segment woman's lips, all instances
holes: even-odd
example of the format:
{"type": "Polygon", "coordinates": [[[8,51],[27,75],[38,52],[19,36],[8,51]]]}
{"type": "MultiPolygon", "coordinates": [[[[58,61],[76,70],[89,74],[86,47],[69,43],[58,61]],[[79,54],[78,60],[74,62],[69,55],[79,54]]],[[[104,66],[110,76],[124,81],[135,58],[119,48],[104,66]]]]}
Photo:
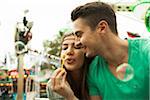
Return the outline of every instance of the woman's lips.
{"type": "Polygon", "coordinates": [[[71,64],[75,62],[75,59],[71,58],[67,58],[69,59],[66,59],[66,62],[69,64],[71,64]]]}

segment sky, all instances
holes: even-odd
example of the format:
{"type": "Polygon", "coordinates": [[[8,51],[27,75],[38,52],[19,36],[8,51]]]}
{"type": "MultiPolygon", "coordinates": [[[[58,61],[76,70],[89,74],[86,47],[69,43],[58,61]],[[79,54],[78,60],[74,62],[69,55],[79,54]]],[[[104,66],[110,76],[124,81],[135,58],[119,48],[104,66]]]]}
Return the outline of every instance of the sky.
{"type": "MultiPolygon", "coordinates": [[[[76,0],[76,2],[75,2],[72,0],[53,0],[55,1],[49,0],[0,0],[0,49],[1,47],[0,51],[3,52],[7,52],[11,50],[11,48],[14,48],[14,42],[15,26],[17,22],[22,22],[22,19],[24,15],[24,10],[28,9],[29,11],[26,16],[29,21],[33,21],[34,22],[31,31],[33,35],[32,41],[31,42],[32,48],[39,49],[41,49],[43,40],[46,39],[52,40],[57,33],[58,35],[58,31],[63,28],[68,27],[67,24],[70,23],[70,13],[74,6],[74,5],[79,4],[79,1],[81,0],[76,0]]],[[[91,0],[87,0],[89,1],[91,0]]]]}
{"type": "MultiPolygon", "coordinates": [[[[28,20],[34,22],[31,31],[33,35],[33,37],[30,43],[31,48],[39,50],[42,50],[42,46],[43,40],[47,39],[49,40],[53,40],[60,29],[61,30],[62,28],[66,28],[71,25],[70,16],[71,11],[77,6],[85,3],[91,1],[99,1],[97,0],[0,0],[0,55],[4,53],[11,52],[15,51],[14,50],[14,44],[15,26],[17,22],[21,22],[24,15],[24,10],[28,9],[29,13],[26,15],[28,20]]],[[[118,27],[118,31],[123,34],[119,34],[121,35],[119,36],[123,38],[126,37],[126,31],[136,32],[141,34],[146,37],[148,33],[145,27],[144,22],[136,18],[133,13],[118,12],[117,15],[118,27]],[[136,27],[135,26],[140,28],[134,28],[136,27]]],[[[100,0],[102,1],[114,3],[122,3],[126,2],[128,3],[132,1],[130,0],[100,0]]],[[[131,2],[135,1],[137,0],[131,0],[133,1],[131,2]]]]}

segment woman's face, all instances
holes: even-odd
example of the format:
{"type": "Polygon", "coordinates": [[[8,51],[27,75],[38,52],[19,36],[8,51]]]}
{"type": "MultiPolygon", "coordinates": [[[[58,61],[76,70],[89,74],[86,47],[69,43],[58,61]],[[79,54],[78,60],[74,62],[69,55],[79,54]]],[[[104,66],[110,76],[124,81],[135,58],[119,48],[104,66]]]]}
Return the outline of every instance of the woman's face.
{"type": "Polygon", "coordinates": [[[64,55],[65,55],[65,57],[64,64],[67,70],[72,71],[79,70],[82,66],[84,62],[84,57],[85,59],[84,54],[84,49],[82,45],[76,45],[75,47],[75,36],[71,35],[66,37],[65,36],[63,43],[62,42],[62,47],[61,56],[64,55]]]}

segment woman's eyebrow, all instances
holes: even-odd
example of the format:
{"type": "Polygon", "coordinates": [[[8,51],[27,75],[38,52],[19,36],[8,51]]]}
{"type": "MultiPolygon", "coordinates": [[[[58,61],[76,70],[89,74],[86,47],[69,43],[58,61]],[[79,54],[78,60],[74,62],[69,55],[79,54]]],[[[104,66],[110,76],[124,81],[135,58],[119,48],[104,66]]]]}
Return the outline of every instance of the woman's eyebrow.
{"type": "Polygon", "coordinates": [[[67,40],[75,40],[75,37],[71,37],[73,38],[68,38],[64,39],[64,41],[67,40]]]}
{"type": "Polygon", "coordinates": [[[75,43],[75,46],[82,46],[82,43],[80,41],[79,43],[75,43]]]}

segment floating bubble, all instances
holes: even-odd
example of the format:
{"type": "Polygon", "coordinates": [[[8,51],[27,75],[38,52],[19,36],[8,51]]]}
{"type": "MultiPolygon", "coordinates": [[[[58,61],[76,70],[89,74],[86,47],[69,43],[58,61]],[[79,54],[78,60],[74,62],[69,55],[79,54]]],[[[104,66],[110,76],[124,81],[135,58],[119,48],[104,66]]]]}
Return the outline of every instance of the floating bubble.
{"type": "Polygon", "coordinates": [[[119,65],[116,70],[117,76],[118,79],[125,82],[131,80],[132,79],[134,75],[134,71],[131,65],[126,63],[122,63],[124,64],[119,65]]]}
{"type": "Polygon", "coordinates": [[[17,54],[21,54],[27,51],[27,48],[25,44],[21,41],[17,41],[16,43],[15,41],[15,49],[17,54]]]}

